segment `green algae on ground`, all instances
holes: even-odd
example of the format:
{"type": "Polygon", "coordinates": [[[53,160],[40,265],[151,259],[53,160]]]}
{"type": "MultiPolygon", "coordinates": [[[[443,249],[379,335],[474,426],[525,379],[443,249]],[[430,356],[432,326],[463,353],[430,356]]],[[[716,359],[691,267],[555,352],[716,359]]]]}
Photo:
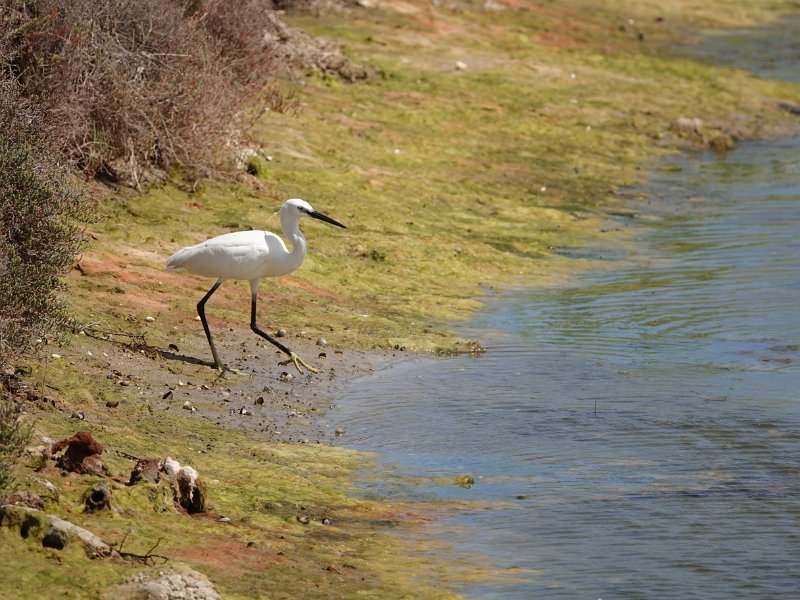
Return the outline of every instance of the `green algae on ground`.
{"type": "MultiPolygon", "coordinates": [[[[222,430],[213,424],[195,420],[188,424],[184,415],[142,412],[126,401],[116,419],[102,418],[88,427],[106,447],[103,458],[111,477],[60,475],[50,466],[35,474],[59,487],[58,497],[46,496],[46,509],[88,529],[120,549],[140,555],[149,551],[187,564],[207,574],[226,598],[334,598],[360,596],[371,598],[399,597],[406,593],[423,598],[448,598],[448,592],[411,581],[425,559],[402,557],[396,538],[376,535],[375,522],[414,520],[408,508],[352,499],[347,494],[350,474],[364,459],[352,451],[315,445],[255,441],[241,433],[222,430]],[[170,455],[195,467],[208,486],[208,514],[193,516],[178,513],[166,483],[125,485],[133,464],[130,455],[161,457],[170,455]],[[87,514],[82,509],[82,495],[100,479],[111,483],[113,509],[87,514]]],[[[91,560],[69,547],[63,553],[39,548],[12,530],[3,530],[0,597],[12,586],[25,585],[26,598],[55,597],[95,597],[107,587],[144,568],[137,560],[91,560]]],[[[60,412],[41,412],[36,422],[39,428],[62,436],[75,430],[75,424],[65,423],[60,412]]]]}
{"type": "MultiPolygon", "coordinates": [[[[194,192],[169,186],[105,203],[109,217],[86,261],[106,253],[119,261],[128,253],[124,273],[113,272],[104,289],[121,289],[119,301],[134,306],[144,292],[182,314],[193,314],[193,304],[211,281],[162,273],[162,261],[176,248],[228,230],[279,227],[273,214],[284,198],[300,196],[349,225],[345,232],[305,225],[311,253],[302,269],[290,277],[264,284],[264,318],[288,328],[309,330],[309,337],[321,334],[345,346],[367,348],[401,345],[418,351],[454,347],[459,340],[446,330],[446,321],[466,318],[477,306],[477,294],[485,287],[541,284],[559,267],[563,273],[580,266],[544,260],[563,247],[600,243],[615,234],[602,224],[605,208],[614,201],[614,190],[640,179],[639,164],[688,142],[673,134],[672,126],[681,116],[702,119],[701,142],[726,145],[735,137],[769,132],[788,120],[771,99],[798,99],[797,86],[760,80],[738,71],[668,55],[659,44],[640,40],[619,26],[619,14],[611,9],[589,12],[586,3],[573,3],[561,11],[511,9],[499,11],[430,10],[416,4],[402,14],[390,8],[294,20],[315,34],[344,40],[349,54],[379,68],[383,75],[357,86],[318,76],[305,78],[295,92],[304,109],[296,116],[265,112],[254,125],[253,138],[262,145],[258,174],[263,191],[242,185],[203,184],[194,192]]],[[[215,298],[215,313],[240,322],[247,310],[246,293],[226,287],[215,298]]],[[[631,8],[630,14],[647,16],[648,30],[660,31],[653,7],[631,8]]],[[[749,2],[741,17],[761,17],[764,9],[749,2]]],[[[101,279],[83,281],[93,294],[101,279]]]]}

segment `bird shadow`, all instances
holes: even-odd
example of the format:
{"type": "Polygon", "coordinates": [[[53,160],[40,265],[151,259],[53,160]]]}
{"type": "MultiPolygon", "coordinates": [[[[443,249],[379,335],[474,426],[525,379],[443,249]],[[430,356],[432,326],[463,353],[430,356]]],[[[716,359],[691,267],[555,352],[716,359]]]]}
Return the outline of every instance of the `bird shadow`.
{"type": "Polygon", "coordinates": [[[166,360],[178,361],[189,364],[213,367],[215,366],[213,362],[182,354],[179,354],[171,351],[163,350],[159,350],[159,355],[166,360]]]}

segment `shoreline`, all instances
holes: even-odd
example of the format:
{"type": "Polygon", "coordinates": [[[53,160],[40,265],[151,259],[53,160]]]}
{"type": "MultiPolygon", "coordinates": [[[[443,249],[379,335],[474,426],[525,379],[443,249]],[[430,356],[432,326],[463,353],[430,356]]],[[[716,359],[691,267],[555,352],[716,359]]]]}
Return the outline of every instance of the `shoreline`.
{"type": "MultiPolygon", "coordinates": [[[[647,115],[639,98],[632,105],[630,132],[608,110],[591,105],[591,95],[603,82],[603,70],[642,68],[652,78],[660,76],[654,57],[604,55],[581,57],[544,45],[537,60],[516,56],[511,67],[492,65],[509,41],[501,15],[487,30],[497,47],[487,51],[471,17],[443,11],[429,24],[419,13],[401,17],[383,10],[370,25],[335,17],[313,26],[346,35],[351,53],[373,53],[392,77],[360,87],[310,79],[299,89],[308,110],[299,116],[267,115],[255,125],[275,158],[257,178],[268,199],[246,185],[209,184],[199,194],[168,187],[138,198],[125,192],[104,200],[107,221],[92,227],[96,240],[69,279],[79,320],[113,332],[114,342],[76,334],[66,347],[51,345],[30,378],[29,409],[40,431],[55,440],[89,429],[106,448],[118,511],[90,516],[81,512],[81,495],[96,478],[62,474],[28,459],[23,471],[51,481],[60,491],[46,496],[45,507],[113,541],[132,531],[131,541],[145,548],[164,536],[160,551],[207,574],[227,598],[246,598],[262,592],[282,597],[346,597],[361,591],[380,597],[406,589],[422,598],[450,597],[442,587],[459,576],[385,531],[424,523],[435,507],[360,500],[352,495],[353,471],[369,463],[364,454],[329,444],[333,434],[320,419],[345,385],[393,362],[434,351],[462,348],[465,341],[445,327],[476,309],[480,288],[557,282],[597,263],[556,253],[585,243],[626,243],[625,234],[598,234],[614,207],[631,200],[612,191],[641,176],[637,169],[660,153],[690,147],[728,130],[751,135],[800,123],[761,104],[767,86],[741,102],[762,112],[734,117],[709,110],[700,139],[682,138],[667,128],[684,106],[665,105],[663,115],[647,115]],[[285,343],[322,372],[308,377],[276,364],[282,358],[249,331],[245,317],[248,296],[241,285],[225,285],[208,306],[209,318],[222,359],[252,376],[221,379],[205,364],[210,352],[193,308],[208,280],[163,274],[163,257],[188,238],[223,227],[262,223],[270,230],[271,202],[310,186],[322,199],[318,207],[354,226],[347,237],[310,235],[310,259],[296,276],[262,284],[262,327],[273,332],[277,323],[290,332],[285,343]],[[209,481],[209,517],[192,517],[154,504],[143,490],[121,484],[133,464],[114,451],[140,457],[172,457],[193,466],[209,481]],[[565,126],[540,146],[522,147],[530,156],[513,156],[524,135],[505,150],[488,134],[494,119],[508,120],[516,114],[531,115],[536,127],[565,126]],[[434,129],[464,139],[460,153],[439,155],[444,146],[426,146],[432,127],[468,103],[487,119],[466,124],[487,129],[473,141],[466,129],[434,129]],[[449,48],[435,66],[430,51],[407,39],[422,30],[429,42],[444,31],[473,53],[463,73],[450,65],[458,47],[449,48]],[[570,150],[578,153],[577,173],[526,172],[526,166],[570,150]],[[503,98],[520,74],[531,75],[542,97],[503,98]],[[431,570],[447,575],[421,590],[408,583],[410,576],[431,570]],[[611,173],[597,157],[621,149],[627,153],[611,173]],[[421,163],[447,168],[431,179],[415,180],[421,163]],[[393,208],[399,213],[387,224],[372,208],[393,208]],[[537,232],[516,232],[509,224],[530,222],[537,224],[537,232]],[[437,87],[459,99],[439,107],[437,87]],[[446,218],[422,214],[432,206],[446,209],[446,218]],[[403,66],[395,46],[408,53],[410,66],[403,66]],[[330,342],[323,348],[313,343],[321,336],[330,342]],[[485,62],[487,72],[470,72],[485,62]],[[524,102],[541,102],[530,112],[524,102]],[[345,196],[334,211],[326,207],[345,196]]],[[[23,555],[43,594],[49,589],[75,591],[71,577],[84,572],[94,595],[143,568],[129,563],[102,564],[71,554],[60,563],[0,529],[10,566],[23,555]]],[[[668,66],[687,70],[686,78],[723,77],[715,67],[668,66]]],[[[597,23],[589,19],[578,33],[595,43],[597,23]]],[[[13,583],[25,575],[7,567],[0,578],[13,583]]],[[[614,40],[623,50],[634,42],[618,32],[614,40]]],[[[540,40],[513,52],[538,52],[540,40]]]]}

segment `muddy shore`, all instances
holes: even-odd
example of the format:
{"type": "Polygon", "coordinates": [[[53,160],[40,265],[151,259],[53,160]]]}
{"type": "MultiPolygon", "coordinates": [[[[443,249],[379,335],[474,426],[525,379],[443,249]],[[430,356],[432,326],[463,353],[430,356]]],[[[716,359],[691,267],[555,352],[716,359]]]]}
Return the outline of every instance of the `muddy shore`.
{"type": "MultiPolygon", "coordinates": [[[[357,350],[332,347],[323,340],[313,342],[288,333],[282,340],[317,369],[320,373],[300,372],[292,365],[279,365],[287,357],[243,327],[230,326],[214,333],[216,343],[227,358],[227,365],[241,373],[218,372],[208,360],[209,350],[198,321],[194,333],[188,328],[184,335],[166,348],[138,347],[130,337],[91,331],[76,334],[70,344],[63,348],[52,347],[51,361],[80,367],[84,376],[96,380],[105,380],[115,387],[120,406],[100,405],[86,394],[85,401],[60,404],[60,411],[84,417],[80,420],[87,426],[113,418],[115,411],[144,406],[155,413],[172,411],[187,419],[186,428],[191,429],[192,419],[203,419],[224,428],[246,432],[248,436],[258,440],[303,443],[327,443],[345,433],[323,426],[320,419],[330,407],[332,400],[341,395],[343,385],[395,361],[407,360],[410,355],[400,350],[357,350]]],[[[57,381],[46,380],[46,388],[56,392],[62,391],[57,381]]]]}

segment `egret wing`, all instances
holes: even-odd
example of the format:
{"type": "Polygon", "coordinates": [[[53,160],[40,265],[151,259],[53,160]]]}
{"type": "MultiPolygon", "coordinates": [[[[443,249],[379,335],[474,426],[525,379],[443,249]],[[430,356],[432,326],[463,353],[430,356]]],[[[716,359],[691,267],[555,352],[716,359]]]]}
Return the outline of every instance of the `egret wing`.
{"type": "Polygon", "coordinates": [[[167,265],[168,270],[184,270],[201,275],[223,279],[255,279],[262,276],[261,272],[270,259],[270,254],[275,253],[282,249],[286,252],[285,245],[279,237],[269,232],[261,231],[242,231],[222,235],[179,251],[168,260],[167,265]]]}

